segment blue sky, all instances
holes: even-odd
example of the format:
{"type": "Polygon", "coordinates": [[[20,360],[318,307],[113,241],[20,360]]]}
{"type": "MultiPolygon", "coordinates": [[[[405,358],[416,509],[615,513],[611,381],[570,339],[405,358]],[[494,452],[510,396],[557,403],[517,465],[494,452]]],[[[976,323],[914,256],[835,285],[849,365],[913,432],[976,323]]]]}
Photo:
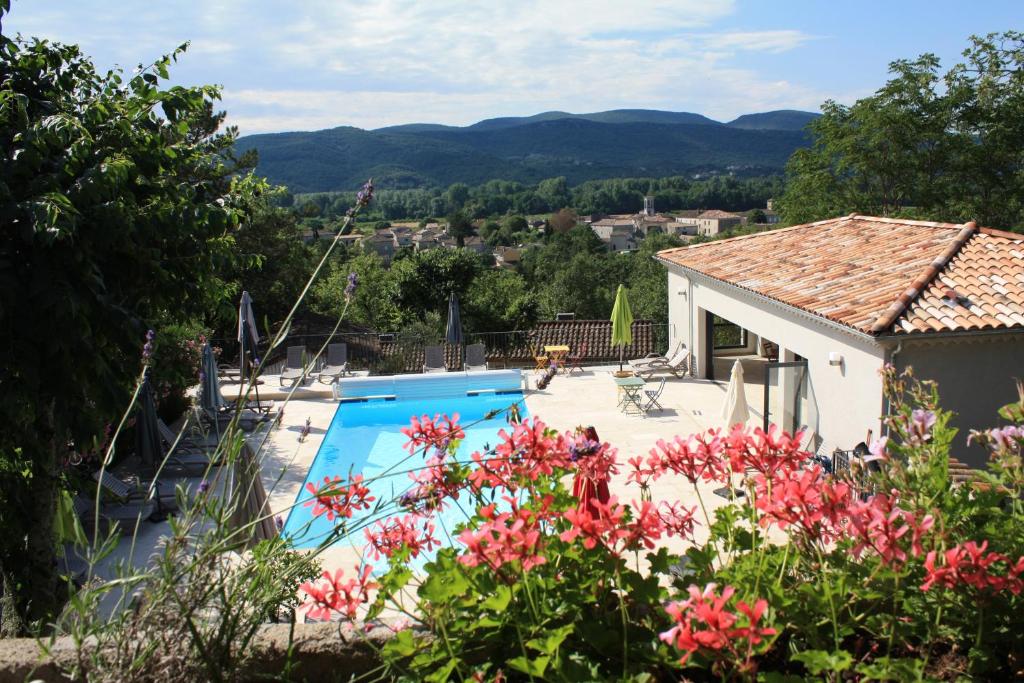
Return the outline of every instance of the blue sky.
{"type": "Polygon", "coordinates": [[[623,108],[646,108],[699,112],[723,121],[755,111],[785,108],[816,110],[826,98],[849,103],[883,85],[889,61],[931,51],[947,65],[957,62],[969,35],[1024,27],[1024,4],[1019,0],[972,2],[963,1],[689,0],[655,1],[523,0],[500,2],[449,0],[395,0],[355,2],[331,0],[14,0],[11,15],[4,18],[3,31],[78,43],[102,66],[146,64],[188,39],[193,45],[172,72],[177,84],[216,83],[224,87],[224,107],[243,134],[351,125],[368,128],[411,122],[433,122],[460,125],[495,116],[524,115],[555,109],[578,112],[623,108]]]}

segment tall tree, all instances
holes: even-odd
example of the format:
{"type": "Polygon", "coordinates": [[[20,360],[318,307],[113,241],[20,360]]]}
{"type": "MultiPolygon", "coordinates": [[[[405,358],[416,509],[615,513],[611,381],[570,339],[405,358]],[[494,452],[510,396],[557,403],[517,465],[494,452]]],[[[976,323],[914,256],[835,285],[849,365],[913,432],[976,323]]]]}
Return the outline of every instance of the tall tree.
{"type": "Polygon", "coordinates": [[[874,94],[847,107],[830,101],[823,104],[823,116],[810,125],[815,144],[794,154],[787,167],[788,183],[779,204],[785,221],[793,224],[854,212],[953,221],[977,220],[983,224],[1012,229],[1024,225],[1024,108],[1024,33],[1011,32],[971,38],[971,47],[964,52],[965,60],[940,76],[940,61],[932,54],[891,63],[892,78],[874,94]]]}
{"type": "MultiPolygon", "coordinates": [[[[170,65],[185,47],[128,77],[117,71],[99,73],[77,47],[40,41],[14,41],[0,35],[0,144],[5,151],[0,163],[0,223],[7,227],[0,245],[0,337],[7,361],[0,370],[0,421],[0,574],[3,580],[5,631],[22,630],[27,622],[51,618],[59,604],[54,564],[54,518],[64,456],[102,431],[102,423],[123,412],[140,367],[139,352],[147,328],[204,314],[224,296],[217,270],[233,261],[232,234],[239,221],[239,201],[231,189],[233,129],[222,135],[213,134],[223,116],[210,114],[220,91],[212,87],[160,89],[170,65]]],[[[10,7],[2,0],[0,16],[10,7]]]]}

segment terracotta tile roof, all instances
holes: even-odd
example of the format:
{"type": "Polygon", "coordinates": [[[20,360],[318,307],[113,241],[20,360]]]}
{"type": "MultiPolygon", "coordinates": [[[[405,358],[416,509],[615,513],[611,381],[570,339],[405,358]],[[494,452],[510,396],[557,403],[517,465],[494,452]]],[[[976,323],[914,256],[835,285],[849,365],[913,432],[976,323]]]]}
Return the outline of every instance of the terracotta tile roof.
{"type": "Polygon", "coordinates": [[[959,224],[913,221],[856,215],[660,252],[659,258],[749,290],[869,334],[962,331],[1024,327],[1024,235],[959,224]]]}

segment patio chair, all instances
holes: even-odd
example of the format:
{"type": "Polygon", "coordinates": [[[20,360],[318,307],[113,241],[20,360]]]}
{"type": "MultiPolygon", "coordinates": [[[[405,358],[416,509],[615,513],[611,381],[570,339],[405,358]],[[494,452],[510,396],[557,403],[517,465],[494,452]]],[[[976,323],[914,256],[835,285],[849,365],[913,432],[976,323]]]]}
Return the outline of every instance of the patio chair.
{"type": "Polygon", "coordinates": [[[549,356],[541,351],[539,346],[531,346],[531,354],[535,362],[534,371],[542,372],[547,370],[549,363],[549,356]]]}
{"type": "Polygon", "coordinates": [[[425,361],[423,368],[423,373],[443,372],[447,371],[444,355],[444,349],[440,346],[429,346],[424,349],[425,357],[425,361]]]}
{"type": "Polygon", "coordinates": [[[145,500],[119,501],[111,503],[101,503],[99,507],[99,517],[97,526],[96,509],[94,501],[80,496],[75,496],[73,503],[74,510],[86,531],[98,531],[102,533],[116,526],[119,531],[123,529],[125,524],[132,524],[140,519],[145,520],[150,518],[156,510],[156,505],[151,501],[145,500]]]}
{"type": "Polygon", "coordinates": [[[466,355],[465,366],[465,371],[484,371],[488,369],[484,344],[480,343],[467,346],[465,351],[466,355]]]}
{"type": "Polygon", "coordinates": [[[566,373],[567,375],[571,375],[574,370],[578,370],[582,375],[584,371],[582,364],[586,357],[588,352],[588,342],[583,342],[574,353],[571,353],[566,359],[567,368],[566,373]]]}
{"type": "Polygon", "coordinates": [[[320,371],[317,378],[319,382],[328,385],[338,381],[344,375],[349,374],[347,354],[347,344],[343,343],[333,343],[328,346],[327,363],[320,371]]]}
{"type": "Polygon", "coordinates": [[[643,392],[647,399],[643,407],[643,413],[645,414],[652,410],[655,406],[659,412],[663,410],[663,408],[658,400],[661,396],[665,388],[667,379],[662,377],[656,389],[644,389],[643,392]]]}
{"type": "Polygon", "coordinates": [[[779,355],[779,346],[774,342],[761,338],[760,343],[762,353],[769,362],[774,362],[778,361],[779,355]]]}
{"type": "Polygon", "coordinates": [[[287,381],[294,385],[304,379],[306,371],[304,360],[305,352],[305,346],[290,346],[287,350],[287,356],[286,363],[279,376],[280,386],[284,386],[287,381]]]}
{"type": "Polygon", "coordinates": [[[677,378],[685,378],[690,371],[690,358],[688,350],[685,345],[681,345],[679,350],[672,358],[665,361],[658,359],[654,359],[650,362],[641,366],[633,367],[634,373],[638,376],[648,379],[655,374],[664,373],[670,373],[677,378]]]}
{"type": "Polygon", "coordinates": [[[648,365],[657,361],[665,362],[669,362],[679,354],[685,351],[686,347],[685,343],[679,342],[671,354],[665,355],[654,353],[649,354],[645,357],[628,361],[631,367],[635,371],[641,369],[648,365]]]}

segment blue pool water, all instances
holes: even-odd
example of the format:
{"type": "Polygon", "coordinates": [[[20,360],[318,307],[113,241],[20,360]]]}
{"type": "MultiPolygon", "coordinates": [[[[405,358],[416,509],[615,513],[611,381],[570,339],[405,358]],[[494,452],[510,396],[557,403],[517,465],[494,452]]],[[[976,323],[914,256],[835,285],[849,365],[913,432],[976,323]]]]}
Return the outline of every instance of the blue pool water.
{"type": "MultiPolygon", "coordinates": [[[[407,398],[403,398],[402,382],[393,382],[395,398],[391,400],[371,399],[365,401],[340,403],[284,527],[283,533],[299,548],[314,548],[330,535],[335,523],[327,520],[325,514],[314,518],[305,503],[313,498],[306,488],[306,483],[322,486],[324,478],[338,475],[345,479],[354,474],[362,474],[376,502],[393,500],[413,486],[407,470],[423,467],[424,459],[419,453],[411,457],[404,447],[407,437],[399,430],[409,426],[411,416],[457,414],[466,433],[456,456],[460,460],[468,460],[472,453],[497,443],[499,430],[508,428],[504,412],[489,420],[482,420],[488,412],[505,409],[518,401],[521,414],[525,419],[527,412],[521,393],[513,391],[467,395],[464,386],[450,381],[432,385],[430,392],[425,391],[421,380],[407,398]],[[423,393],[434,393],[434,397],[426,398],[423,393]]],[[[446,533],[453,533],[455,526],[466,520],[466,514],[456,505],[451,505],[435,519],[435,537],[444,545],[451,545],[446,533]]],[[[350,540],[355,546],[362,546],[366,541],[360,530],[350,540]]],[[[346,523],[356,526],[361,520],[358,515],[346,523]]],[[[401,510],[391,508],[394,514],[406,514],[401,510]]],[[[422,556],[415,564],[421,566],[425,560],[422,556]]],[[[377,567],[387,562],[382,558],[377,567]]],[[[372,509],[362,515],[374,514],[372,509]]]]}

